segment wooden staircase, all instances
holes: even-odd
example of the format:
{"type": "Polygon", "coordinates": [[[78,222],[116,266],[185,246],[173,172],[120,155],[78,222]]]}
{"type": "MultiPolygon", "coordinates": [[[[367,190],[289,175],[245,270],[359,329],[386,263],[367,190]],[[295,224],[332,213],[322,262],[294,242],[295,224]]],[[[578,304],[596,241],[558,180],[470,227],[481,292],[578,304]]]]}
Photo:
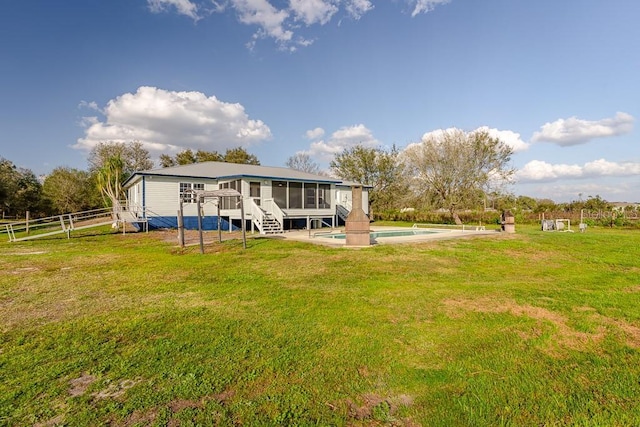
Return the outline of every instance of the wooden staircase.
{"type": "Polygon", "coordinates": [[[262,220],[262,234],[276,234],[283,233],[282,223],[281,225],[270,213],[265,213],[265,214],[262,220]]]}
{"type": "MultiPolygon", "coordinates": [[[[124,210],[120,210],[117,214],[118,219],[123,225],[128,223],[133,225],[139,230],[143,230],[148,232],[148,220],[145,216],[141,216],[130,211],[124,210]]],[[[124,231],[126,227],[123,227],[123,233],[124,231]]]]}
{"type": "Polygon", "coordinates": [[[336,204],[336,211],[339,218],[346,222],[347,216],[348,216],[350,211],[349,210],[348,208],[342,205],[338,204],[337,206],[336,204]]]}

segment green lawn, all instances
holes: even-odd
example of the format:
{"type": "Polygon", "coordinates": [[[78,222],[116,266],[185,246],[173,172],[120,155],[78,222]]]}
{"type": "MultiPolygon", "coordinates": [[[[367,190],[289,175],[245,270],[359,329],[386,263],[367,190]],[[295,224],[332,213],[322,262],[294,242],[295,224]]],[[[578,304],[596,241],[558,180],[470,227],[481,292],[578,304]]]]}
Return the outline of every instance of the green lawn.
{"type": "Polygon", "coordinates": [[[587,233],[542,233],[537,228],[518,227],[518,234],[404,245],[384,245],[355,250],[260,238],[250,239],[244,252],[240,240],[210,245],[202,256],[197,246],[181,250],[154,233],[125,235],[108,233],[0,245],[0,425],[144,426],[235,425],[441,426],[638,425],[640,412],[640,231],[589,229],[587,233]]]}

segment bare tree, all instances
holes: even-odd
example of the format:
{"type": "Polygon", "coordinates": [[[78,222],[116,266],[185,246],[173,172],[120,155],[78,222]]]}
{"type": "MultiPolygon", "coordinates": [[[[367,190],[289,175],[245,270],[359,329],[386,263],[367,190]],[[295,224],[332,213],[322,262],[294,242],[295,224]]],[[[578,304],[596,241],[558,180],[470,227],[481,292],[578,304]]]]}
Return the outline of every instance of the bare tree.
{"type": "Polygon", "coordinates": [[[516,171],[508,165],[514,150],[503,142],[484,131],[468,132],[456,129],[430,136],[418,143],[410,145],[403,153],[407,167],[408,176],[413,183],[412,187],[416,193],[431,199],[439,207],[447,209],[457,224],[462,224],[457,211],[465,208],[478,206],[482,201],[485,193],[510,181],[516,171]]]}
{"type": "Polygon", "coordinates": [[[150,153],[149,152],[140,141],[132,141],[127,146],[124,159],[128,173],[132,173],[136,171],[148,170],[154,168],[154,164],[150,157],[150,153]]]}
{"type": "Polygon", "coordinates": [[[314,174],[319,174],[321,173],[319,165],[313,161],[309,155],[303,152],[299,152],[294,155],[288,158],[286,162],[286,166],[291,169],[314,174]]]}

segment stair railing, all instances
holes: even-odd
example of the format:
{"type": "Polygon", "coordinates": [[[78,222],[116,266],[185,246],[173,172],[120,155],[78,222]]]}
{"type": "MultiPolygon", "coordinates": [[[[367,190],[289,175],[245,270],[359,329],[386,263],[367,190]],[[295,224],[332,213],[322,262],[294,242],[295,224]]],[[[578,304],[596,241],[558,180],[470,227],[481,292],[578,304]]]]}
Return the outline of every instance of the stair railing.
{"type": "Polygon", "coordinates": [[[346,219],[350,211],[350,207],[351,206],[347,207],[341,204],[337,204],[336,206],[336,210],[338,215],[341,219],[346,221],[346,219]]]}
{"type": "Polygon", "coordinates": [[[263,202],[264,209],[278,222],[281,228],[283,227],[285,214],[279,206],[275,203],[274,199],[264,199],[263,202]]]}
{"type": "Polygon", "coordinates": [[[254,223],[258,229],[260,234],[264,234],[263,224],[264,220],[265,213],[261,207],[255,202],[255,199],[250,199],[250,211],[252,223],[254,223]]]}

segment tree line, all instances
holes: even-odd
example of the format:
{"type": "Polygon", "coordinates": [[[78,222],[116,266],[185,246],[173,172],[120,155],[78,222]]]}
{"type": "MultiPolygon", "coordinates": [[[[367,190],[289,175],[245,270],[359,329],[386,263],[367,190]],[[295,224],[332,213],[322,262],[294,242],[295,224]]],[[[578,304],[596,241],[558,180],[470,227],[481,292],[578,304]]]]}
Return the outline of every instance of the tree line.
{"type": "MultiPolygon", "coordinates": [[[[124,197],[122,185],[134,172],[153,169],[155,165],[148,152],[138,140],[129,143],[111,142],[101,142],[90,151],[87,158],[88,165],[86,170],[62,166],[54,168],[42,181],[29,169],[18,167],[7,159],[0,157],[0,208],[3,219],[24,217],[26,210],[34,217],[50,216],[71,212],[77,212],[111,206],[124,197]]],[[[234,148],[224,152],[183,150],[174,156],[162,155],[160,159],[160,167],[168,167],[206,161],[217,161],[260,165],[257,157],[242,148],[234,148]]]]}
{"type": "MultiPolygon", "coordinates": [[[[513,195],[506,190],[516,171],[509,165],[513,151],[507,144],[483,131],[465,132],[461,130],[448,130],[428,137],[401,150],[394,146],[389,149],[359,145],[344,149],[331,160],[329,171],[323,171],[306,153],[297,153],[286,160],[286,167],[319,175],[328,174],[344,180],[360,183],[369,187],[370,210],[374,219],[417,219],[420,213],[439,211],[455,223],[462,223],[462,212],[512,209],[517,211],[547,212],[577,209],[611,209],[610,204],[598,196],[563,204],[555,204],[552,200],[513,195]]],[[[134,141],[129,143],[103,142],[95,146],[88,155],[88,169],[84,170],[66,167],[56,167],[41,183],[31,170],[17,167],[10,161],[0,157],[0,206],[3,216],[18,217],[29,211],[35,216],[48,216],[109,206],[124,198],[122,183],[136,171],[154,169],[154,164],[149,153],[140,142],[134,141]]],[[[223,152],[186,149],[172,156],[163,153],[159,158],[160,168],[210,161],[260,165],[258,158],[241,147],[223,152]]]]}

